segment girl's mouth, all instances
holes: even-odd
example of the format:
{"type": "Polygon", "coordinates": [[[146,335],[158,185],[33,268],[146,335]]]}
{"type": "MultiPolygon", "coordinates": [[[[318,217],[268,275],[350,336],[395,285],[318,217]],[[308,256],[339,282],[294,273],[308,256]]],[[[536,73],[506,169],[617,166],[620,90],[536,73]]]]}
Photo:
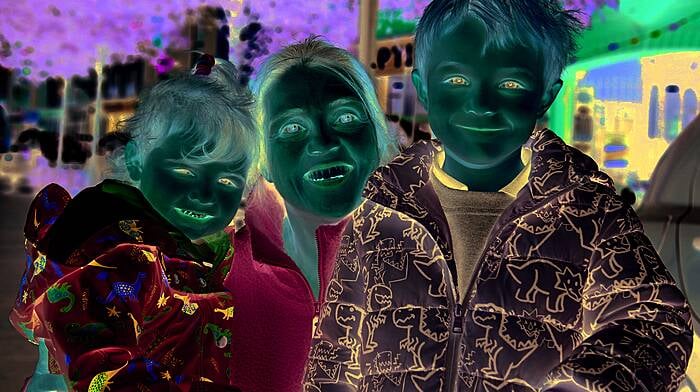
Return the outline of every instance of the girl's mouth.
{"type": "Polygon", "coordinates": [[[181,216],[200,222],[205,222],[215,217],[206,213],[192,210],[175,207],[175,211],[181,216]]]}

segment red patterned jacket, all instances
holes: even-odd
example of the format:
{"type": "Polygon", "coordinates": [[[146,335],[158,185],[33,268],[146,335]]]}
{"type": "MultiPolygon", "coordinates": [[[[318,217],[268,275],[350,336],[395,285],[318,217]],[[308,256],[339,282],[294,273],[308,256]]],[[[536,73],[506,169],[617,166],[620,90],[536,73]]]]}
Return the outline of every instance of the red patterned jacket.
{"type": "MultiPolygon", "coordinates": [[[[567,145],[549,129],[534,132],[528,144],[533,153],[530,180],[500,217],[491,231],[464,299],[458,304],[451,303],[450,338],[441,343],[417,334],[411,346],[429,349],[441,344],[449,361],[446,369],[435,369],[435,377],[440,379],[441,386],[430,391],[521,391],[544,390],[571,391],[673,391],[682,380],[691,349],[692,331],[687,303],[647,238],[635,213],[617,196],[611,179],[599,170],[593,160],[567,145]]],[[[435,147],[432,143],[421,142],[410,148],[385,167],[378,170],[368,183],[366,197],[415,218],[429,230],[440,246],[454,275],[450,244],[461,239],[450,238],[447,222],[429,178],[435,147]]],[[[371,385],[370,390],[399,390],[401,375],[395,370],[384,372],[384,380],[371,385]]],[[[406,354],[396,350],[390,340],[376,339],[375,352],[384,352],[387,363],[403,358],[406,354]]],[[[425,293],[425,288],[393,292],[395,304],[425,293]]],[[[396,326],[394,336],[403,336],[405,331],[396,326]]],[[[342,284],[345,290],[355,287],[342,284]]],[[[360,336],[363,346],[367,337],[360,336]]]]}
{"type": "MultiPolygon", "coordinates": [[[[222,287],[228,264],[223,261],[212,269],[195,261],[231,260],[230,246],[218,256],[198,248],[158,216],[136,189],[113,181],[108,181],[85,190],[72,199],[62,187],[52,184],[41,190],[31,204],[25,229],[26,266],[15,305],[10,314],[11,324],[29,340],[46,339],[52,371],[64,375],[70,390],[87,391],[198,391],[236,390],[229,387],[230,378],[232,298],[222,287]],[[104,192],[106,187],[127,197],[116,197],[114,192],[104,192]]],[[[228,236],[221,233],[229,245],[228,236]]]]}

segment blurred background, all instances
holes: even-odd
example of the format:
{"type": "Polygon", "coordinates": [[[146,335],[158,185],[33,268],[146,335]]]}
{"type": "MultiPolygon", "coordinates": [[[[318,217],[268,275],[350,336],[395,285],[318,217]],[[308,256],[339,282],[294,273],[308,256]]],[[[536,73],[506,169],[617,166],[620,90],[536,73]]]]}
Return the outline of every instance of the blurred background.
{"type": "MultiPolygon", "coordinates": [[[[414,56],[413,36],[417,20],[429,0],[165,0],[158,1],[100,0],[44,1],[0,0],[0,227],[1,309],[8,312],[17,297],[16,289],[24,266],[22,229],[31,197],[48,183],[56,182],[73,194],[100,181],[105,168],[105,154],[121,142],[115,135],[119,122],[133,114],[138,94],[158,81],[168,78],[175,72],[189,69],[202,51],[232,61],[240,68],[244,84],[249,81],[264,58],[284,45],[317,34],[357,55],[375,79],[378,95],[393,132],[403,146],[432,136],[425,111],[419,104],[410,77],[414,56]]],[[[700,285],[692,284],[700,278],[700,122],[695,120],[700,112],[700,0],[563,0],[565,7],[583,10],[582,18],[586,26],[575,61],[563,73],[564,88],[539,126],[549,127],[570,144],[590,155],[615,181],[620,193],[638,212],[652,241],[694,306],[695,323],[700,322],[700,285]]],[[[0,322],[0,343],[8,354],[0,375],[2,389],[17,390],[33,367],[37,352],[4,322],[0,322]]],[[[699,390],[690,382],[683,390],[699,390]]]]}

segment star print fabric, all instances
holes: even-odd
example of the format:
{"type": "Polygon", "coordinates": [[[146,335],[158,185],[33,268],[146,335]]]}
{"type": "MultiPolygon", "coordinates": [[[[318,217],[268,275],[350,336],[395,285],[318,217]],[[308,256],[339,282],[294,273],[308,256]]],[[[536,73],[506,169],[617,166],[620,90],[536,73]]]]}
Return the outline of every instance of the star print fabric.
{"type": "MultiPolygon", "coordinates": [[[[222,270],[213,271],[202,264],[177,256],[177,246],[158,225],[147,219],[118,220],[96,232],[62,264],[46,256],[43,238],[71,200],[66,191],[55,185],[50,185],[39,193],[31,205],[25,230],[26,268],[15,305],[10,316],[11,324],[31,342],[43,337],[49,349],[52,372],[63,374],[70,389],[81,391],[112,391],[145,389],[150,391],[191,390],[237,390],[229,386],[231,347],[230,323],[234,314],[231,295],[224,291],[212,291],[220,288],[216,281],[221,280],[222,270]]],[[[226,261],[216,267],[225,269],[226,261]]]]}

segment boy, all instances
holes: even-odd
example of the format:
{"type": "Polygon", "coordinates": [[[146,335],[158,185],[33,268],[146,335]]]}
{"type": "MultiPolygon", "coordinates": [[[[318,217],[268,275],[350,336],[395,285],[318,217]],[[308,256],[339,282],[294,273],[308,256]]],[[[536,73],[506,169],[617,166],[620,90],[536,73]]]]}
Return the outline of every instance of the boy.
{"type": "Polygon", "coordinates": [[[443,250],[460,298],[452,310],[452,333],[447,343],[445,390],[671,391],[681,382],[691,348],[691,329],[687,304],[645,235],[635,213],[616,194],[611,180],[584,154],[568,146],[549,129],[532,131],[536,122],[550,107],[561,87],[560,73],[575,49],[575,38],[581,27],[572,12],[563,11],[557,0],[435,0],[426,8],[416,31],[416,66],[412,75],[419,99],[429,113],[430,124],[441,145],[419,142],[369,179],[367,197],[412,216],[426,226],[443,250]]]}

